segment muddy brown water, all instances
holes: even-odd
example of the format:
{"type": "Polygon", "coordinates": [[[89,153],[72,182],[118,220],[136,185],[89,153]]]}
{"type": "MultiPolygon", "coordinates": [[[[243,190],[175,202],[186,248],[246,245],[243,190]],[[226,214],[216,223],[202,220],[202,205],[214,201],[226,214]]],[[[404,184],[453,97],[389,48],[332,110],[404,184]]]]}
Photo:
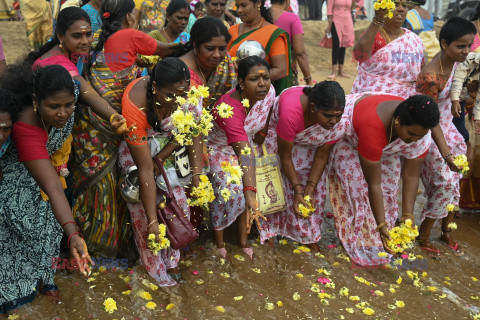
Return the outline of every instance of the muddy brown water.
{"type": "MultiPolygon", "coordinates": [[[[166,287],[153,290],[142,284],[142,280],[154,281],[140,264],[126,270],[96,271],[92,282],[79,275],[71,275],[62,270],[57,273],[56,280],[63,297],[63,302],[55,307],[45,296],[39,296],[31,303],[12,312],[21,319],[159,319],[452,319],[470,319],[472,314],[480,313],[480,281],[474,281],[473,277],[480,280],[480,216],[478,212],[463,212],[460,218],[455,219],[459,229],[453,233],[467,252],[463,257],[456,257],[438,241],[433,242],[442,250],[442,259],[433,259],[416,247],[413,252],[424,257],[394,269],[357,269],[349,262],[334,232],[333,219],[326,216],[320,243],[323,256],[307,253],[293,253],[299,246],[291,241],[278,241],[273,250],[252,240],[255,258],[250,262],[235,243],[235,226],[230,227],[227,245],[228,255],[224,262],[216,255],[210,232],[206,232],[191,248],[190,252],[184,252],[180,266],[184,282],[173,287],[166,287]],[[334,289],[319,284],[320,289],[333,296],[322,301],[311,289],[313,283],[317,283],[319,277],[328,277],[335,283],[334,289]],[[142,290],[149,292],[157,306],[153,311],[146,308],[147,301],[136,294],[142,290]],[[418,272],[424,288],[415,287],[406,272],[406,268],[418,272]],[[109,315],[104,309],[103,302],[108,298],[113,298],[116,302],[118,310],[109,315]],[[376,312],[371,316],[366,315],[355,305],[364,301],[376,312]],[[349,296],[357,296],[361,299],[357,303],[338,293],[341,287],[349,288],[349,296]],[[388,291],[401,275],[403,280],[394,293],[388,291]],[[390,309],[396,300],[404,301],[406,307],[390,309]],[[360,283],[354,276],[365,278],[370,284],[360,283]],[[320,268],[331,272],[330,276],[317,272],[320,268]],[[274,310],[267,310],[266,303],[274,303],[274,310]],[[299,300],[292,299],[295,292],[301,296],[299,300]],[[175,305],[171,310],[165,310],[168,304],[175,305]],[[384,296],[375,295],[376,290],[382,291],[384,296]],[[131,290],[129,296],[121,293],[127,290],[131,290]],[[353,308],[353,315],[347,312],[347,308],[353,308]],[[225,311],[216,310],[221,305],[225,311]],[[284,306],[276,306],[279,300],[284,306]],[[244,261],[238,260],[238,256],[243,257],[244,261]],[[241,296],[241,300],[234,299],[241,296]]],[[[417,211],[426,200],[420,195],[417,201],[417,211]]],[[[434,227],[433,238],[437,239],[440,234],[439,226],[434,227]]]]}

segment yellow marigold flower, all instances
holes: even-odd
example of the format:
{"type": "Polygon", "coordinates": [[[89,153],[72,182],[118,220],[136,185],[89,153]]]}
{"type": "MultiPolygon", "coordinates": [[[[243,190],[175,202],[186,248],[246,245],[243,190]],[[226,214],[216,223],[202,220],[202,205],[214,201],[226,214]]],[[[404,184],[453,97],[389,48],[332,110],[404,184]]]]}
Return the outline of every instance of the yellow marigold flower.
{"type": "Polygon", "coordinates": [[[274,308],[275,307],[273,303],[268,302],[267,304],[266,302],[265,308],[268,310],[273,310],[274,308]]]}
{"type": "Polygon", "coordinates": [[[311,251],[310,248],[309,248],[305,246],[300,246],[297,248],[303,252],[307,253],[311,251]]]}
{"type": "Polygon", "coordinates": [[[174,308],[175,306],[176,305],[171,303],[166,306],[166,310],[168,311],[174,308]]]}
{"type": "Polygon", "coordinates": [[[258,268],[251,268],[252,271],[259,274],[261,273],[261,270],[258,268]]]}
{"type": "Polygon", "coordinates": [[[441,299],[443,299],[447,297],[447,295],[445,294],[443,294],[438,297],[441,299]]]}
{"type": "Polygon", "coordinates": [[[455,205],[453,204],[449,204],[446,206],[446,210],[449,212],[450,212],[454,211],[455,207],[455,205]]]}
{"type": "Polygon", "coordinates": [[[114,300],[111,298],[107,298],[104,302],[104,307],[106,312],[111,314],[112,313],[117,310],[118,310],[117,307],[115,300],[114,300]]]}
{"type": "Polygon", "coordinates": [[[150,240],[155,240],[155,234],[151,233],[149,234],[147,239],[150,240]]]}
{"type": "Polygon", "coordinates": [[[152,283],[146,279],[143,279],[142,282],[143,285],[149,288],[154,291],[156,291],[158,288],[158,286],[152,283]]]}
{"type": "Polygon", "coordinates": [[[239,301],[243,299],[243,296],[235,296],[234,299],[235,301],[239,301]]]}
{"type": "Polygon", "coordinates": [[[400,265],[400,267],[403,263],[403,260],[400,258],[394,260],[394,265],[400,265]]]}
{"type": "Polygon", "coordinates": [[[477,278],[472,276],[472,278],[471,276],[472,281],[479,281],[477,278]]]}
{"type": "Polygon", "coordinates": [[[372,316],[375,312],[372,308],[366,307],[368,308],[363,309],[363,313],[370,316],[371,314],[372,316]]]}
{"type": "Polygon", "coordinates": [[[221,195],[223,198],[224,202],[226,202],[230,199],[231,195],[231,193],[229,189],[227,188],[223,188],[221,191],[221,195]]]}
{"type": "Polygon", "coordinates": [[[349,294],[349,289],[345,287],[342,287],[339,292],[340,296],[348,296],[349,294]]]}
{"type": "Polygon", "coordinates": [[[158,305],[154,302],[148,302],[147,304],[146,302],[146,306],[145,304],[146,308],[147,308],[151,310],[155,309],[157,306],[158,305]]]}
{"type": "Polygon", "coordinates": [[[303,274],[299,273],[297,273],[296,276],[298,278],[303,278],[304,277],[303,274]]]}
{"type": "Polygon", "coordinates": [[[100,266],[98,270],[100,271],[98,272],[105,272],[106,271],[106,267],[102,266],[100,266]]]}
{"type": "Polygon", "coordinates": [[[223,102],[221,104],[217,106],[217,111],[218,115],[222,118],[229,118],[233,116],[233,108],[229,105],[223,102]]]}
{"type": "Polygon", "coordinates": [[[396,302],[395,300],[395,306],[399,308],[401,308],[405,307],[405,303],[402,301],[397,300],[396,302]]]}
{"type": "Polygon", "coordinates": [[[250,106],[249,99],[246,98],[241,101],[242,105],[246,108],[250,108],[250,106]]]}
{"type": "Polygon", "coordinates": [[[331,272],[325,269],[322,268],[320,269],[315,270],[319,273],[323,274],[327,276],[331,275],[331,272]]]}
{"type": "Polygon", "coordinates": [[[297,249],[295,249],[294,248],[293,253],[297,254],[301,254],[303,252],[297,249]]]}
{"type": "Polygon", "coordinates": [[[348,298],[352,301],[360,301],[360,298],[357,296],[351,296],[348,298]]]}
{"type": "Polygon", "coordinates": [[[457,155],[454,159],[453,163],[454,163],[456,166],[461,168],[461,173],[464,174],[468,172],[469,170],[469,166],[468,161],[466,155],[457,155]]]}
{"type": "Polygon", "coordinates": [[[310,196],[308,196],[308,195],[304,197],[304,199],[308,206],[304,206],[303,204],[299,204],[299,211],[302,216],[306,218],[310,217],[311,213],[315,212],[316,209],[312,206],[310,196]]]}
{"type": "Polygon", "coordinates": [[[281,245],[285,245],[289,242],[288,241],[284,239],[280,239],[282,240],[279,240],[279,242],[281,245]]]}
{"type": "Polygon", "coordinates": [[[9,314],[8,320],[14,320],[19,319],[19,315],[17,314],[11,314],[10,316],[9,314]]]}
{"type": "Polygon", "coordinates": [[[196,279],[195,282],[196,284],[200,285],[204,284],[204,280],[202,279],[196,279]]]}
{"type": "Polygon", "coordinates": [[[282,307],[283,306],[283,302],[281,301],[277,301],[277,305],[278,307],[282,307]]]}
{"type": "Polygon", "coordinates": [[[234,259],[235,258],[240,261],[245,261],[245,258],[243,256],[236,254],[238,255],[234,255],[234,259]]]}
{"type": "Polygon", "coordinates": [[[457,228],[457,224],[454,222],[452,222],[448,224],[448,228],[452,230],[456,230],[457,228]]]}
{"type": "Polygon", "coordinates": [[[127,295],[131,294],[131,290],[127,290],[122,292],[123,295],[127,295]]]}
{"type": "Polygon", "coordinates": [[[292,299],[296,301],[299,300],[301,299],[299,298],[301,298],[299,293],[297,292],[295,292],[292,297],[292,299]]]}
{"type": "Polygon", "coordinates": [[[395,293],[396,292],[395,288],[391,287],[390,286],[389,290],[391,293],[395,293]]]}
{"type": "Polygon", "coordinates": [[[89,277],[87,280],[87,282],[92,282],[96,280],[94,277],[89,277]]]}
{"type": "Polygon", "coordinates": [[[373,293],[376,293],[374,294],[380,297],[383,297],[384,295],[384,293],[382,291],[378,290],[377,290],[373,293]]]}
{"type": "Polygon", "coordinates": [[[472,319],[475,320],[480,320],[480,313],[476,313],[478,314],[471,314],[472,319]]]}
{"type": "Polygon", "coordinates": [[[152,300],[152,297],[150,293],[146,291],[142,290],[141,290],[136,294],[146,300],[152,300]]]}
{"type": "Polygon", "coordinates": [[[429,275],[428,274],[427,272],[422,272],[422,277],[425,278],[429,275]]]}
{"type": "Polygon", "coordinates": [[[330,282],[326,284],[325,283],[325,287],[332,289],[335,289],[335,284],[334,282],[330,282]]]}
{"type": "Polygon", "coordinates": [[[225,313],[225,308],[222,306],[217,306],[214,308],[218,311],[223,313],[224,311],[225,313]]]}
{"type": "Polygon", "coordinates": [[[427,287],[428,290],[432,292],[437,292],[438,290],[438,288],[434,286],[431,286],[427,287]]]}
{"type": "Polygon", "coordinates": [[[383,258],[387,257],[388,253],[387,255],[387,252],[380,252],[376,255],[379,255],[377,256],[383,258]]]}
{"type": "Polygon", "coordinates": [[[478,296],[471,296],[469,297],[473,300],[480,300],[480,297],[478,296]]]}
{"type": "Polygon", "coordinates": [[[353,314],[354,313],[354,309],[352,308],[346,308],[345,311],[351,314],[353,314]]]}
{"type": "Polygon", "coordinates": [[[317,253],[313,254],[317,257],[321,258],[325,258],[325,256],[319,252],[315,252],[317,253]]]}
{"type": "Polygon", "coordinates": [[[250,155],[251,153],[251,149],[248,145],[246,146],[241,150],[241,154],[244,155],[250,155]]]}
{"type": "Polygon", "coordinates": [[[176,98],[176,103],[181,106],[182,106],[186,104],[186,99],[184,97],[178,96],[176,98]]]}
{"type": "Polygon", "coordinates": [[[202,98],[205,98],[209,97],[209,88],[202,85],[200,86],[198,86],[197,89],[199,93],[202,98]]]}
{"type": "Polygon", "coordinates": [[[219,274],[221,275],[220,276],[224,277],[225,278],[230,278],[230,275],[228,273],[224,272],[219,274]]]}

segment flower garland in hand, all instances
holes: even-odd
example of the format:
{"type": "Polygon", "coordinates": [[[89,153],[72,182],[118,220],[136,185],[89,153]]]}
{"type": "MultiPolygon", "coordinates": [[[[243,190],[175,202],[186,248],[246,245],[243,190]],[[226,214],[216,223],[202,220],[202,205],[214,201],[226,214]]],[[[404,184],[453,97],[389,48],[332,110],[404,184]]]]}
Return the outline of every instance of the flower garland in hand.
{"type": "Polygon", "coordinates": [[[374,8],[376,11],[381,10],[387,10],[387,14],[384,16],[389,18],[389,19],[393,18],[393,11],[395,10],[396,6],[393,0],[378,0],[373,4],[374,8]]]}
{"type": "Polygon", "coordinates": [[[168,238],[166,236],[166,228],[165,224],[159,224],[159,235],[160,241],[158,242],[155,241],[155,234],[152,233],[148,235],[148,242],[147,246],[153,253],[156,256],[160,250],[169,248],[170,246],[170,242],[168,238]]]}
{"type": "Polygon", "coordinates": [[[412,219],[408,219],[399,226],[392,228],[389,232],[390,239],[387,240],[387,244],[389,248],[391,248],[393,252],[398,253],[403,253],[407,249],[411,249],[414,245],[415,240],[419,234],[417,226],[413,224],[412,219]]]}
{"type": "Polygon", "coordinates": [[[192,187],[191,195],[192,199],[187,199],[187,204],[190,206],[201,206],[207,208],[209,203],[210,203],[216,198],[213,191],[213,187],[207,176],[202,174],[200,177],[200,182],[198,187],[192,187]]]}
{"type": "Polygon", "coordinates": [[[206,137],[208,135],[213,126],[213,117],[207,110],[203,109],[201,114],[197,116],[194,112],[190,111],[200,104],[201,99],[209,97],[208,87],[200,86],[196,88],[191,88],[187,96],[187,100],[183,97],[176,97],[176,102],[178,106],[176,111],[172,113],[171,117],[172,123],[175,128],[172,133],[177,141],[181,146],[186,145],[193,145],[193,138],[202,134],[206,137]]]}

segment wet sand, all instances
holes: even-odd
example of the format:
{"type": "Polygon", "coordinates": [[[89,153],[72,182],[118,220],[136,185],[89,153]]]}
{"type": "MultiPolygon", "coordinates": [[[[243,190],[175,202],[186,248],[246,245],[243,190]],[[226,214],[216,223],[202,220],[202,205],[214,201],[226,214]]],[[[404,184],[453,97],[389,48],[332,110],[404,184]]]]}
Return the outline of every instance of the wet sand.
{"type": "MultiPolygon", "coordinates": [[[[333,218],[328,214],[332,209],[327,205],[320,244],[322,254],[304,253],[293,253],[299,246],[291,241],[277,241],[274,249],[258,244],[254,233],[251,237],[255,258],[252,263],[235,244],[235,225],[226,231],[228,257],[223,261],[215,252],[211,232],[205,231],[188,252],[184,251],[180,267],[184,281],[175,287],[152,289],[145,286],[141,280],[154,281],[140,264],[126,270],[95,270],[92,282],[79,275],[71,275],[64,271],[58,271],[56,281],[62,293],[63,301],[61,305],[53,306],[45,296],[39,295],[34,302],[9,313],[10,317],[20,319],[172,319],[450,319],[470,319],[470,314],[480,312],[480,281],[474,281],[473,277],[480,280],[480,224],[479,213],[465,213],[455,220],[459,229],[453,233],[467,253],[462,257],[456,257],[438,241],[433,241],[443,253],[442,260],[432,259],[416,247],[414,253],[423,257],[396,269],[357,269],[350,263],[334,231],[333,218]],[[327,276],[335,285],[335,289],[319,283],[319,289],[330,295],[322,300],[311,286],[327,276]],[[136,294],[142,290],[149,292],[157,306],[153,311],[144,307],[148,301],[136,294]],[[419,273],[423,288],[415,287],[406,272],[406,268],[419,273]],[[108,298],[113,298],[116,302],[118,310],[111,314],[105,312],[103,302],[108,298]],[[366,301],[375,312],[372,316],[366,316],[357,306],[366,301]],[[341,287],[349,288],[349,296],[358,296],[360,301],[353,301],[339,293],[341,287]],[[390,309],[397,299],[406,303],[404,308],[390,309]],[[369,283],[358,282],[354,276],[365,278],[369,283]],[[266,310],[267,303],[273,303],[273,310],[266,310]],[[403,279],[400,285],[395,284],[400,275],[403,279]],[[171,304],[175,305],[168,312],[165,307],[171,304]],[[296,292],[300,296],[299,300],[292,299],[296,292]],[[396,293],[388,291],[393,284],[396,293]],[[376,289],[382,291],[384,295],[375,294],[376,289]],[[121,294],[127,290],[131,290],[131,294],[121,294]],[[353,314],[348,313],[347,308],[353,309],[353,314]],[[225,311],[216,310],[221,305],[225,311]],[[321,268],[332,274],[326,275],[321,268]],[[282,307],[277,305],[278,300],[282,302],[282,307]]],[[[307,48],[315,80],[323,80],[330,72],[330,50],[317,47],[322,35],[325,22],[305,22],[307,48]]],[[[22,22],[0,22],[0,28],[8,63],[13,61],[28,52],[22,22]]],[[[425,200],[421,194],[417,200],[415,215],[418,223],[425,200]]],[[[350,48],[347,52],[346,72],[355,75],[355,65],[349,61],[350,48]]],[[[346,92],[350,91],[353,78],[339,80],[346,92]]],[[[432,237],[438,239],[441,229],[436,225],[432,237]]]]}

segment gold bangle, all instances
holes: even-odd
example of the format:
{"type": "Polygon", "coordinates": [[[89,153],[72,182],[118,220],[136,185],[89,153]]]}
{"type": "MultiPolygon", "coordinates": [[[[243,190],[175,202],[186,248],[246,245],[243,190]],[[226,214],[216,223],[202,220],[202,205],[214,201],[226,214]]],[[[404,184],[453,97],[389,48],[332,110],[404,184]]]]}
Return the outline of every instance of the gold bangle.
{"type": "Polygon", "coordinates": [[[412,221],[413,223],[415,220],[415,218],[413,214],[409,213],[402,213],[401,220],[405,217],[410,217],[410,218],[412,221]]]}
{"type": "Polygon", "coordinates": [[[148,224],[147,228],[148,228],[154,223],[159,221],[156,219],[152,221],[148,224]]]}
{"type": "Polygon", "coordinates": [[[387,225],[387,222],[385,221],[377,225],[376,230],[377,231],[379,231],[383,226],[387,225]]]}
{"type": "Polygon", "coordinates": [[[112,123],[113,119],[118,113],[113,113],[110,117],[110,118],[109,122],[112,123]]]}

